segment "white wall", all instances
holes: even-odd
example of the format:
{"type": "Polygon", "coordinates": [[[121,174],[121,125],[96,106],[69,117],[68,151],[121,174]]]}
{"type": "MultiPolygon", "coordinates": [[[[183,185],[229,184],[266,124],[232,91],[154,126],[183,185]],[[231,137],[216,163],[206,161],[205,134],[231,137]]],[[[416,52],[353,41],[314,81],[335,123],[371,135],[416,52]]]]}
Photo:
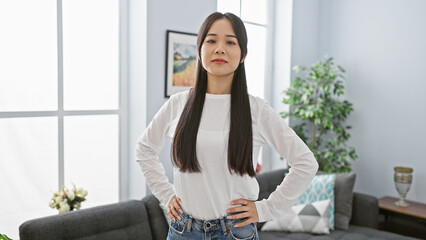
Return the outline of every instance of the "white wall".
{"type": "Polygon", "coordinates": [[[350,143],[357,151],[359,158],[353,165],[353,170],[358,174],[354,190],[380,197],[387,195],[397,197],[393,181],[393,167],[400,165],[414,167],[414,178],[412,188],[408,194],[407,199],[426,203],[426,193],[424,186],[426,182],[426,157],[424,153],[426,146],[426,93],[426,73],[424,69],[426,62],[426,1],[418,0],[405,1],[401,0],[350,0],[346,1],[330,0],[304,0],[294,2],[292,65],[301,64],[309,65],[322,58],[326,53],[334,57],[336,62],[347,70],[346,98],[354,104],[354,111],[347,122],[353,126],[350,143]]]}
{"type": "Polygon", "coordinates": [[[129,84],[128,88],[129,94],[128,98],[129,102],[128,110],[129,112],[128,127],[129,131],[128,150],[128,188],[122,192],[127,193],[127,199],[125,197],[121,200],[134,199],[141,199],[145,194],[145,180],[141,171],[135,160],[135,144],[137,138],[146,127],[147,83],[146,68],[147,56],[146,50],[147,48],[147,0],[129,0],[128,6],[129,12],[129,27],[128,32],[129,36],[128,43],[129,50],[128,63],[129,67],[128,70],[129,84]]]}
{"type": "MultiPolygon", "coordinates": [[[[272,76],[271,83],[266,79],[265,81],[269,88],[265,92],[265,100],[269,102],[277,112],[289,111],[288,105],[283,104],[282,100],[284,96],[282,92],[290,86],[291,78],[291,65],[292,61],[291,57],[292,45],[293,8],[293,0],[287,0],[285,1],[277,0],[273,1],[272,11],[274,15],[272,21],[273,32],[271,33],[273,40],[271,54],[273,54],[272,65],[272,76]]],[[[262,171],[267,171],[273,169],[285,168],[287,165],[286,161],[280,160],[279,154],[270,147],[265,145],[263,155],[265,159],[262,164],[262,171]]],[[[267,66],[266,69],[270,69],[267,66]]]]}

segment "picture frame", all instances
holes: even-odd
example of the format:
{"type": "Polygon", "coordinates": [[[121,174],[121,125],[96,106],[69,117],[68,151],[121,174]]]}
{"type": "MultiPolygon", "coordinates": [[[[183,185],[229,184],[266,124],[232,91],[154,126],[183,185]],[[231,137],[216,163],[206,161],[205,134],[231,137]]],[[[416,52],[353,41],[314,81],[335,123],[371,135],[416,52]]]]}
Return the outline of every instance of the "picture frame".
{"type": "Polygon", "coordinates": [[[196,69],[197,59],[197,34],[175,31],[171,30],[167,30],[166,35],[166,56],[165,97],[167,98],[176,93],[185,91],[195,86],[196,69]]]}

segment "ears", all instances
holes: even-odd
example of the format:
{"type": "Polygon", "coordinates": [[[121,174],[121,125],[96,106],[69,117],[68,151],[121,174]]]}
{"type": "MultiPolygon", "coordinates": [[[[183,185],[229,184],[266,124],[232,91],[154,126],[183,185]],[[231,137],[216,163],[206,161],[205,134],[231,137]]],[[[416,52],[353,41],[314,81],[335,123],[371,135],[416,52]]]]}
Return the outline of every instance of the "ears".
{"type": "Polygon", "coordinates": [[[245,61],[245,57],[247,56],[245,56],[241,59],[240,64],[244,62],[245,61]]]}

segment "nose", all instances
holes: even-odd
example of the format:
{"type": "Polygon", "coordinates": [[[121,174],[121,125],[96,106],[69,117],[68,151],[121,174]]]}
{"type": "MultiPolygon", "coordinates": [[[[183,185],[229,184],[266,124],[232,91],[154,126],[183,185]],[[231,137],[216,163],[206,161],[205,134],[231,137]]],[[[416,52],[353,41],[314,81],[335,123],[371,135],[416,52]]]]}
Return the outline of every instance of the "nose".
{"type": "Polygon", "coordinates": [[[217,50],[216,48],[216,53],[222,53],[223,55],[224,51],[222,48],[218,48],[217,50]]]}
{"type": "Polygon", "coordinates": [[[222,44],[218,44],[218,45],[216,49],[215,53],[224,54],[225,52],[222,44]]]}

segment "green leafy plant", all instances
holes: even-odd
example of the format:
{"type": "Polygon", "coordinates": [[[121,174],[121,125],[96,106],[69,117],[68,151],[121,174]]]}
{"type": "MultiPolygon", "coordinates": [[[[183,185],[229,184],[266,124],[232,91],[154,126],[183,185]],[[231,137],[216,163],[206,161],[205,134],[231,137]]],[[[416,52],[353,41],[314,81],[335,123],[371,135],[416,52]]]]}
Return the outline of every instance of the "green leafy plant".
{"type": "Polygon", "coordinates": [[[325,60],[316,62],[310,69],[303,66],[297,65],[292,69],[297,73],[307,72],[304,77],[297,76],[292,82],[290,88],[284,91],[285,96],[282,102],[290,105],[290,111],[280,113],[283,118],[291,117],[295,122],[293,129],[310,148],[317,160],[319,165],[319,169],[329,173],[332,172],[351,172],[351,163],[358,158],[353,147],[349,147],[346,143],[350,137],[348,131],[351,127],[344,124],[348,116],[353,110],[352,104],[346,100],[341,100],[341,97],[344,93],[344,84],[345,78],[343,74],[346,72],[342,67],[334,65],[333,58],[325,56],[325,60]]]}
{"type": "Polygon", "coordinates": [[[12,240],[12,239],[8,237],[4,234],[0,234],[0,240],[12,240]]]}

